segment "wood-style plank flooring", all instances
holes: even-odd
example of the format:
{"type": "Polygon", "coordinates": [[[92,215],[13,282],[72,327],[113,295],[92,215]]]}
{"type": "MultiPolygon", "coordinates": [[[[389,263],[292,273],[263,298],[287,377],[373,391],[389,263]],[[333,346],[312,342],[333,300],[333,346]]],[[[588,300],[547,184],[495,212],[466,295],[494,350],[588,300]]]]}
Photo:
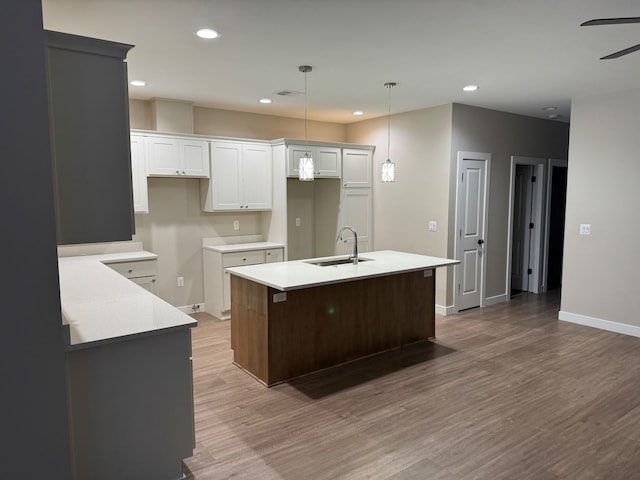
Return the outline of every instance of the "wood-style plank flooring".
{"type": "Polygon", "coordinates": [[[199,326],[193,330],[194,395],[197,446],[193,457],[184,460],[189,479],[284,479],[288,480],[325,479],[493,479],[640,479],[640,339],[558,321],[559,295],[554,292],[542,295],[522,294],[507,303],[436,319],[437,341],[424,342],[327,370],[267,389],[234,365],[229,344],[229,323],[198,313],[199,326]]]}

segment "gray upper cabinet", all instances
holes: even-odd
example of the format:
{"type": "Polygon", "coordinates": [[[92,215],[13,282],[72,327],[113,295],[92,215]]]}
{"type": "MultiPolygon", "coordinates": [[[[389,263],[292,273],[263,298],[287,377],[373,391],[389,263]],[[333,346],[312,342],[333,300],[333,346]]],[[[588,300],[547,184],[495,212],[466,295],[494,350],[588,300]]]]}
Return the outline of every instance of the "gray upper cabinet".
{"type": "Polygon", "coordinates": [[[88,243],[130,240],[134,231],[129,128],[127,73],[125,59],[130,45],[45,30],[46,56],[57,233],[58,244],[88,243]]]}

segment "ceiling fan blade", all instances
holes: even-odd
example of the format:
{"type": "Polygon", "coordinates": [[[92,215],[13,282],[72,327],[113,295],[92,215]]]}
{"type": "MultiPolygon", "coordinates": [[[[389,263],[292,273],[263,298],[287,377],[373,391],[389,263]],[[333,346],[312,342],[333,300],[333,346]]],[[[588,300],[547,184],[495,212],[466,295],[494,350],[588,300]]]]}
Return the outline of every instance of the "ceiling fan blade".
{"type": "Polygon", "coordinates": [[[633,46],[622,50],[611,54],[604,57],[601,57],[601,60],[613,59],[618,58],[623,56],[640,50],[640,44],[633,46]]]}
{"type": "Polygon", "coordinates": [[[581,26],[611,25],[620,24],[640,23],[640,17],[624,17],[622,18],[596,19],[595,19],[582,23],[581,26]]]}

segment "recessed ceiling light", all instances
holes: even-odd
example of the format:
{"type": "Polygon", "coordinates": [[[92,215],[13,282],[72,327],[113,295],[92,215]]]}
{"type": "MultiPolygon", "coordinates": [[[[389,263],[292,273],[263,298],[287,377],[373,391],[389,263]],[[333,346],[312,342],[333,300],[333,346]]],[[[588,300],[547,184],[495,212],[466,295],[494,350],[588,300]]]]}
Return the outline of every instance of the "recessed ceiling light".
{"type": "Polygon", "coordinates": [[[547,116],[550,119],[557,119],[561,116],[557,114],[551,114],[547,116]]]}
{"type": "Polygon", "coordinates": [[[365,114],[363,113],[365,112],[357,110],[359,111],[356,111],[352,112],[354,116],[361,116],[365,114]]]}
{"type": "Polygon", "coordinates": [[[146,86],[146,82],[142,80],[134,80],[129,83],[133,86],[141,87],[146,86]]]}
{"type": "Polygon", "coordinates": [[[196,34],[198,37],[206,39],[214,39],[219,37],[220,36],[218,32],[212,29],[206,28],[204,28],[197,31],[196,34]]]}
{"type": "Polygon", "coordinates": [[[263,104],[268,104],[272,103],[272,100],[269,98],[262,98],[258,101],[263,104]]]}
{"type": "Polygon", "coordinates": [[[544,111],[554,111],[558,109],[558,107],[554,106],[548,106],[550,107],[545,107],[541,109],[544,111]]]}
{"type": "Polygon", "coordinates": [[[467,85],[463,87],[463,91],[467,92],[471,92],[476,91],[479,89],[479,86],[475,85],[467,85]]]}

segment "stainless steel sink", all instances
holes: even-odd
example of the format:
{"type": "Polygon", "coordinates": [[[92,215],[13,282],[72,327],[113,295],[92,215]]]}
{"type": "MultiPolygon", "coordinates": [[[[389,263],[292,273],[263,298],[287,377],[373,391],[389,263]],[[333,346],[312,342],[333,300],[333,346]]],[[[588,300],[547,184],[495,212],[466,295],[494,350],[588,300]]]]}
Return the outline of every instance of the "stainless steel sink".
{"type": "MultiPolygon", "coordinates": [[[[305,263],[307,263],[323,267],[328,266],[335,266],[345,264],[352,264],[354,259],[347,257],[343,257],[341,258],[335,258],[331,259],[314,261],[309,261],[305,263]]],[[[371,260],[371,259],[359,257],[357,262],[362,262],[371,260]]]]}

